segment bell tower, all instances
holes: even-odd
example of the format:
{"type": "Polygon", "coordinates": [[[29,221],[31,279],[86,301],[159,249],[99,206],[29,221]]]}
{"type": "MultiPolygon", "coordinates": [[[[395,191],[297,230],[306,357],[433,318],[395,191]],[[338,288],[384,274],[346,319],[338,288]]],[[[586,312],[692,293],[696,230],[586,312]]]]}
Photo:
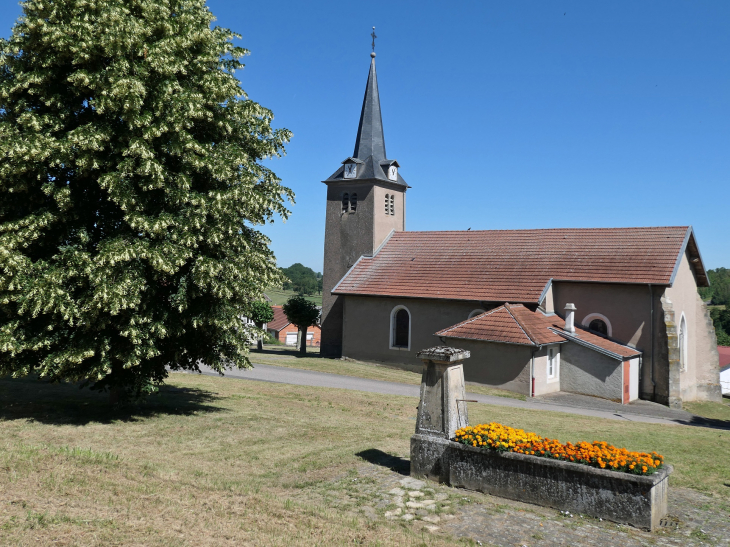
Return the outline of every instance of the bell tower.
{"type": "Polygon", "coordinates": [[[373,51],[353,156],[346,158],[340,167],[323,183],[327,185],[327,194],[323,281],[323,306],[321,320],[322,333],[321,354],[338,358],[342,353],[343,309],[343,297],[331,295],[331,291],[362,255],[371,256],[392,231],[405,231],[405,196],[408,186],[400,175],[398,162],[393,159],[387,159],[376,74],[375,55],[373,51]]]}

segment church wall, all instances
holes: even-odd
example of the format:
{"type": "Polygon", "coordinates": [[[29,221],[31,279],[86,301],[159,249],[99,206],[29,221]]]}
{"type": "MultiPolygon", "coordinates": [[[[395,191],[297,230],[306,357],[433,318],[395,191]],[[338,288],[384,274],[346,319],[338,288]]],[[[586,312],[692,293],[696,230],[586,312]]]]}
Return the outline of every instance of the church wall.
{"type": "Polygon", "coordinates": [[[561,352],[563,345],[561,344],[542,347],[534,353],[533,372],[535,379],[535,384],[534,395],[539,396],[560,391],[561,387],[560,379],[561,375],[561,369],[562,365],[558,365],[558,376],[554,379],[548,379],[547,364],[548,366],[547,353],[548,347],[552,347],[561,352]]]}
{"type": "Polygon", "coordinates": [[[476,308],[482,307],[478,302],[376,297],[345,296],[345,311],[343,331],[343,356],[361,360],[377,361],[396,365],[420,372],[422,363],[416,356],[417,351],[442,344],[435,332],[467,319],[470,312],[476,308]],[[411,318],[411,339],[410,350],[398,349],[389,349],[390,337],[390,318],[393,308],[401,304],[409,310],[411,318]]]}
{"type": "Polygon", "coordinates": [[[657,390],[660,398],[668,398],[668,379],[662,369],[666,370],[667,364],[666,355],[662,355],[661,332],[664,328],[663,315],[660,299],[663,290],[655,288],[652,293],[647,285],[610,284],[567,282],[553,282],[555,310],[562,315],[566,304],[573,303],[576,307],[576,323],[582,324],[584,319],[590,314],[598,313],[606,317],[612,326],[611,338],[621,343],[634,347],[643,352],[643,364],[640,376],[640,394],[642,399],[652,399],[654,391],[651,376],[652,349],[654,349],[657,390]],[[651,338],[652,300],[654,304],[654,348],[652,348],[651,338]]]}
{"type": "Polygon", "coordinates": [[[562,391],[577,393],[621,401],[623,384],[622,367],[622,362],[574,343],[562,344],[561,358],[560,387],[562,391]]]}
{"type": "MultiPolygon", "coordinates": [[[[699,399],[716,398],[719,387],[719,357],[717,353],[714,328],[710,329],[707,319],[707,311],[699,296],[695,278],[690,265],[688,253],[684,252],[673,285],[665,290],[665,298],[670,299],[673,309],[677,335],[679,332],[681,319],[683,315],[687,324],[686,356],[684,369],[677,363],[676,379],[678,380],[677,396],[683,401],[693,401],[699,399]]],[[[677,354],[681,351],[677,340],[677,354]]]]}
{"type": "Polygon", "coordinates": [[[375,207],[374,211],[376,222],[374,223],[373,238],[373,248],[376,249],[380,246],[392,230],[399,231],[405,231],[405,202],[406,196],[405,192],[395,190],[378,186],[374,186],[373,191],[375,207]],[[386,194],[389,196],[396,195],[393,202],[394,208],[394,215],[386,214],[385,209],[385,198],[386,194]]]}
{"type": "Polygon", "coordinates": [[[530,396],[530,363],[532,352],[532,347],[513,344],[506,344],[458,339],[445,339],[447,344],[470,351],[472,356],[463,362],[465,381],[480,383],[530,396]]]}

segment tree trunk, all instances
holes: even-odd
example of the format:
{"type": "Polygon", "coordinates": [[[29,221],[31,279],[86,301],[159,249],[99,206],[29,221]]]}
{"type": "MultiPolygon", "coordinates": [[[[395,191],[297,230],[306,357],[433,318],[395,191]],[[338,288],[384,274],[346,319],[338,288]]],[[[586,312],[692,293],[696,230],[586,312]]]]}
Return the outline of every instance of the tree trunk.
{"type": "MultiPolygon", "coordinates": [[[[257,340],[257,350],[262,352],[263,348],[263,337],[259,336],[257,340]]],[[[263,328],[263,323],[255,323],[258,328],[263,328]]]]}
{"type": "Polygon", "coordinates": [[[109,392],[109,402],[111,406],[119,404],[122,398],[121,376],[123,369],[123,362],[115,360],[112,365],[111,379],[112,381],[109,392]]]}
{"type": "Polygon", "coordinates": [[[300,354],[306,354],[306,338],[307,328],[305,327],[304,329],[300,328],[300,337],[301,341],[300,344],[300,354]]]}

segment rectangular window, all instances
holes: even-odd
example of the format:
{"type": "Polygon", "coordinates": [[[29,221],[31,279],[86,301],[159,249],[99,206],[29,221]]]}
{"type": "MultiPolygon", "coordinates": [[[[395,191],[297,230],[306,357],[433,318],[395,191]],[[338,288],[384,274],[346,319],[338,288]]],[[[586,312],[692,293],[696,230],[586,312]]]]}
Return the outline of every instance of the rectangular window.
{"type": "Polygon", "coordinates": [[[559,360],[559,352],[557,348],[548,348],[547,353],[547,376],[548,380],[555,380],[558,378],[559,360]]]}

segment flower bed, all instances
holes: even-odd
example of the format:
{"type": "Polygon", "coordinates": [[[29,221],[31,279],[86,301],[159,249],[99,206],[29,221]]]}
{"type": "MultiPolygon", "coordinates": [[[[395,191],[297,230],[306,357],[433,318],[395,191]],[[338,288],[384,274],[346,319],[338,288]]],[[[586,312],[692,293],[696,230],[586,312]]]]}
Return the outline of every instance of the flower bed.
{"type": "Polygon", "coordinates": [[[603,441],[581,442],[577,444],[563,443],[553,439],[544,438],[532,433],[493,422],[462,428],[456,431],[454,441],[465,445],[503,452],[507,451],[582,464],[603,469],[641,475],[651,475],[663,466],[663,457],[656,452],[648,453],[630,451],[624,448],[617,448],[603,441]]]}

